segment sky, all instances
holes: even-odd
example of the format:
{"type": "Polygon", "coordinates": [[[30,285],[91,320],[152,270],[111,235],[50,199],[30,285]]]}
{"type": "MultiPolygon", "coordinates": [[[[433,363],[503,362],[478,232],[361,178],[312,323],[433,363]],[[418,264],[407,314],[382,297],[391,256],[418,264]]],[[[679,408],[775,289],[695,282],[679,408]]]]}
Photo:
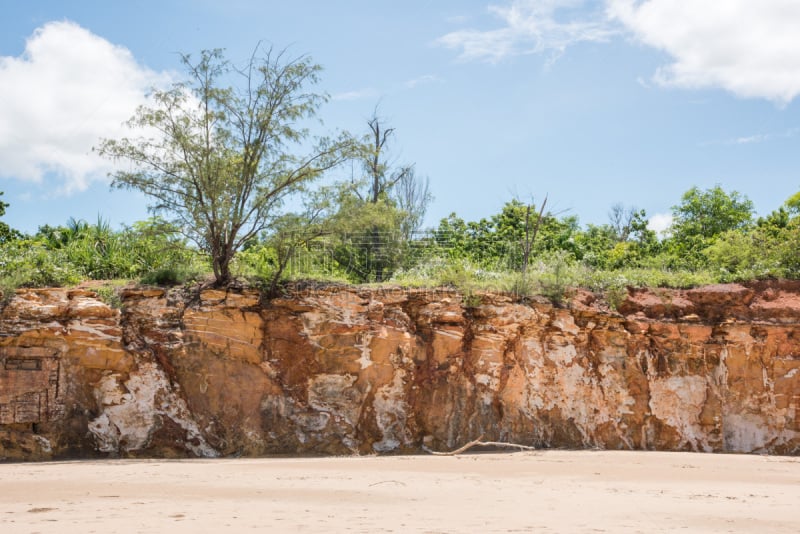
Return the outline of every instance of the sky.
{"type": "MultiPolygon", "coordinates": [[[[63,225],[70,217],[95,222],[100,216],[116,227],[147,217],[147,199],[134,192],[110,189],[108,176],[115,168],[92,151],[100,139],[124,136],[123,124],[152,87],[163,87],[182,78],[181,54],[222,47],[233,62],[246,59],[260,41],[296,56],[307,55],[324,68],[318,89],[331,97],[320,109],[314,133],[323,134],[344,130],[363,135],[374,109],[395,131],[391,154],[397,164],[414,164],[418,175],[429,177],[434,198],[425,221],[431,227],[452,212],[469,221],[491,216],[513,197],[540,202],[546,194],[552,210],[579,217],[581,223],[603,224],[613,203],[645,209],[655,229],[668,226],[670,210],[690,187],[734,189],[752,199],[759,214],[767,214],[800,189],[800,103],[800,2],[793,0],[702,2],[694,0],[457,0],[386,2],[377,1],[133,0],[127,2],[31,0],[24,2],[3,1],[0,22],[0,188],[9,207],[3,220],[14,228],[33,233],[41,225],[63,225]]],[[[337,170],[344,178],[351,168],[337,170]]]]}

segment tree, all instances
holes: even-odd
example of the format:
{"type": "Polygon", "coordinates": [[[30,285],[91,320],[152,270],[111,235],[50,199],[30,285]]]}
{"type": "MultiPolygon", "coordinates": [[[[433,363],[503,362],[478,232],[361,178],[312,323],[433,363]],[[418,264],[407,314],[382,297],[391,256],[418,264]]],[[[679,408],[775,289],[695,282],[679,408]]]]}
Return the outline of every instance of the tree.
{"type": "Polygon", "coordinates": [[[337,226],[341,241],[334,257],[358,281],[382,281],[387,279],[398,266],[403,254],[404,245],[408,244],[414,230],[418,229],[431,198],[427,179],[421,180],[417,176],[413,165],[395,165],[390,156],[390,145],[395,129],[387,126],[376,110],[367,122],[368,132],[361,143],[359,158],[362,174],[351,179],[351,183],[342,185],[338,200],[337,226]]]}
{"type": "Polygon", "coordinates": [[[313,117],[326,97],[306,88],[317,83],[321,68],[305,56],[288,60],[284,53],[258,47],[243,68],[225,59],[221,50],[203,51],[196,63],[187,54],[181,57],[188,74],[188,81],[175,84],[171,89],[153,91],[151,105],[140,107],[127,124],[156,133],[149,137],[104,139],[98,152],[111,159],[132,163],[135,170],[114,172],[112,186],[141,191],[155,200],[150,210],[166,217],[211,258],[216,283],[223,286],[231,280],[230,261],[241,246],[270,226],[287,196],[301,190],[310,182],[351,155],[354,145],[346,134],[334,141],[324,138],[316,140],[304,156],[295,156],[295,150],[309,145],[309,132],[300,123],[313,117]],[[227,80],[238,81],[238,85],[223,86],[227,80]]]}
{"type": "Polygon", "coordinates": [[[428,207],[433,198],[429,188],[430,182],[428,177],[422,179],[417,176],[414,167],[411,167],[409,172],[403,174],[397,182],[393,196],[398,208],[407,214],[401,224],[401,232],[407,241],[412,239],[413,233],[420,230],[428,207]]]}
{"type": "MultiPolygon", "coordinates": [[[[0,221],[0,244],[21,238],[21,234],[17,231],[8,226],[5,222],[0,221]]],[[[5,209],[10,205],[0,200],[0,217],[5,216],[5,209]]],[[[0,196],[3,196],[4,192],[0,191],[0,196]]]]}
{"type": "Polygon", "coordinates": [[[382,281],[389,277],[401,260],[402,252],[402,240],[399,230],[406,214],[398,209],[389,198],[381,197],[375,203],[356,195],[350,187],[341,187],[335,200],[337,210],[330,223],[332,229],[336,237],[336,245],[333,252],[333,259],[348,273],[348,277],[357,282],[382,281]]]}
{"type": "Polygon", "coordinates": [[[367,177],[369,189],[366,200],[373,204],[378,202],[382,197],[386,197],[395,184],[412,172],[413,165],[405,165],[395,169],[391,169],[391,165],[386,156],[388,148],[387,144],[396,129],[386,127],[378,116],[376,110],[367,122],[369,128],[368,141],[364,148],[365,152],[363,162],[367,177]]]}
{"type": "MultiPolygon", "coordinates": [[[[370,131],[369,143],[366,147],[364,162],[369,188],[366,201],[374,206],[382,201],[388,204],[390,190],[405,176],[410,175],[413,166],[405,166],[392,170],[386,157],[387,143],[394,132],[394,128],[387,128],[383,126],[376,110],[368,123],[370,131]]],[[[389,266],[387,260],[385,237],[381,235],[381,229],[377,224],[370,229],[369,256],[374,267],[375,281],[379,282],[384,279],[385,272],[389,266]]]]}
{"type": "Polygon", "coordinates": [[[330,191],[326,188],[321,188],[306,199],[305,211],[285,214],[278,220],[265,240],[264,247],[274,253],[274,261],[268,279],[268,291],[270,295],[276,295],[279,283],[290,262],[296,255],[297,251],[303,247],[308,248],[314,241],[331,233],[331,227],[334,221],[328,211],[331,207],[331,200],[330,191]]]}
{"type": "Polygon", "coordinates": [[[484,268],[493,269],[510,269],[524,273],[528,268],[531,257],[564,249],[568,254],[575,255],[575,247],[573,238],[578,229],[577,217],[571,216],[559,218],[551,212],[545,210],[547,198],[539,205],[532,203],[524,203],[517,199],[513,199],[504,205],[499,213],[477,221],[465,222],[454,214],[440,221],[439,226],[434,235],[438,246],[445,250],[451,258],[468,260],[484,268]]]}
{"type": "Polygon", "coordinates": [[[788,198],[785,203],[786,208],[792,213],[796,215],[800,213],[800,191],[788,198]]]}
{"type": "Polygon", "coordinates": [[[527,204],[525,208],[524,231],[524,235],[522,241],[522,261],[521,272],[524,277],[526,274],[531,252],[534,243],[543,219],[544,212],[548,198],[546,194],[537,213],[535,210],[535,204],[527,204]]]}
{"type": "Polygon", "coordinates": [[[728,231],[743,230],[752,225],[753,204],[748,198],[735,191],[727,193],[717,184],[716,187],[702,191],[695,186],[682,195],[681,204],[672,207],[673,222],[670,229],[671,235],[664,248],[667,255],[668,265],[674,268],[687,268],[694,269],[704,266],[707,262],[707,257],[702,253],[704,249],[713,244],[719,236],[728,231]]]}
{"type": "Polygon", "coordinates": [[[731,230],[720,235],[713,244],[703,251],[711,266],[718,271],[718,275],[722,281],[746,280],[757,278],[798,278],[800,274],[800,256],[796,253],[800,246],[800,219],[785,219],[786,212],[782,209],[761,220],[756,227],[746,230],[731,230]]]}
{"type": "Polygon", "coordinates": [[[615,203],[608,213],[609,223],[601,225],[588,224],[585,231],[578,233],[575,237],[578,251],[577,256],[587,264],[596,267],[607,269],[613,269],[639,266],[642,260],[654,253],[658,247],[658,241],[655,232],[647,228],[648,222],[645,209],[640,210],[634,207],[626,207],[620,203],[615,203]]]}
{"type": "Polygon", "coordinates": [[[646,229],[645,210],[638,210],[632,206],[627,208],[621,203],[615,203],[610,209],[608,215],[609,223],[615,234],[616,241],[621,242],[627,241],[631,233],[640,230],[643,222],[646,229]]]}
{"type": "Polygon", "coordinates": [[[696,186],[684,193],[680,204],[672,207],[673,222],[671,230],[673,239],[681,240],[696,237],[704,239],[711,239],[728,230],[741,229],[751,224],[754,210],[752,201],[736,191],[727,193],[717,184],[714,188],[701,191],[696,186]]]}

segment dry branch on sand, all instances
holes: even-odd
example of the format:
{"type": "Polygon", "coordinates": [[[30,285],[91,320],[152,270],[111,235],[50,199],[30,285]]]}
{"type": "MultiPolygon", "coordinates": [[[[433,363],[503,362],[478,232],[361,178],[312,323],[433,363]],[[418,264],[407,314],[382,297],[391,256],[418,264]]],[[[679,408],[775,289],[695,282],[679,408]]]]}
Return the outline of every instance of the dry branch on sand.
{"type": "Polygon", "coordinates": [[[483,434],[476,439],[467,443],[455,450],[446,452],[439,452],[431,450],[424,446],[422,447],[424,451],[432,455],[445,456],[451,456],[460,454],[476,446],[491,447],[513,448],[530,451],[537,449],[534,447],[513,443],[489,441],[482,441],[483,434]]]}

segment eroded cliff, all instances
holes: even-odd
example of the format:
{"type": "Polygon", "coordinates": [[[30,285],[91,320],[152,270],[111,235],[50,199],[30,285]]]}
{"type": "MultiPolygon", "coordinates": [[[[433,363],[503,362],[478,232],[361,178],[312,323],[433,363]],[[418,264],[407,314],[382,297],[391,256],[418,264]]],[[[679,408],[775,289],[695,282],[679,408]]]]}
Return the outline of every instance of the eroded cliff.
{"type": "Polygon", "coordinates": [[[121,310],[112,309],[86,289],[20,290],[0,313],[0,458],[11,460],[111,456],[208,456],[321,453],[326,454],[418,452],[424,447],[449,450],[477,437],[539,446],[751,452],[798,454],[800,445],[800,283],[766,282],[749,285],[712,286],[688,291],[633,290],[615,313],[597,305],[589,293],[579,293],[566,309],[545,302],[517,303],[507,296],[488,294],[467,300],[451,290],[368,289],[339,287],[295,288],[287,297],[266,301],[254,290],[126,289],[121,310]]]}

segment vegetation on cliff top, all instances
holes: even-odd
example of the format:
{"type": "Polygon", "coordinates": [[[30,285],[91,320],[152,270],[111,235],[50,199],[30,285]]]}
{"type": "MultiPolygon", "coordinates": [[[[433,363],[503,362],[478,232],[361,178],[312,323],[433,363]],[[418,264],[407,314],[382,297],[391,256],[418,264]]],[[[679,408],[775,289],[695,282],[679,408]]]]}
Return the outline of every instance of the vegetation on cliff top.
{"type": "MultiPolygon", "coordinates": [[[[605,293],[612,304],[627,285],[688,287],[705,283],[767,278],[800,278],[800,191],[768,215],[755,219],[753,203],[740,193],[717,186],[706,190],[691,188],[672,209],[672,225],[661,237],[648,228],[646,212],[619,204],[611,207],[607,224],[581,226],[577,215],[547,211],[547,197],[537,202],[512,199],[495,215],[478,221],[465,221],[454,212],[432,229],[419,229],[431,197],[427,179],[418,175],[413,164],[397,164],[391,156],[395,130],[374,111],[361,137],[344,133],[332,139],[309,140],[301,122],[313,117],[325,97],[306,88],[316,82],[320,67],[305,57],[289,60],[271,51],[252,57],[242,69],[230,63],[218,51],[204,52],[196,63],[184,56],[190,82],[154,94],[152,106],[140,108],[129,123],[152,136],[101,141],[100,154],[134,164],[131,170],[116,172],[113,185],[146,193],[153,201],[154,218],[115,230],[100,218],[95,224],[72,220],[59,227],[42,226],[34,235],[24,235],[0,221],[0,289],[28,286],[70,285],[84,279],[134,279],[157,284],[179,283],[212,275],[219,286],[244,276],[274,292],[282,280],[294,278],[332,279],[354,283],[391,282],[406,285],[454,285],[469,293],[477,288],[545,295],[558,302],[570,287],[581,286],[605,293]],[[342,162],[351,162],[351,176],[314,187],[314,181],[342,162]],[[294,213],[281,209],[288,196],[296,196],[294,213]],[[238,78],[239,86],[221,84],[238,78]]],[[[0,200],[0,218],[8,205],[0,200]]]]}
{"type": "MultiPolygon", "coordinates": [[[[280,280],[306,278],[357,283],[384,281],[411,286],[452,285],[468,293],[481,289],[545,295],[555,301],[565,298],[569,287],[584,287],[605,294],[611,304],[620,299],[627,286],[688,287],[710,283],[769,278],[800,278],[800,211],[790,201],[763,218],[752,218],[752,207],[743,196],[728,194],[718,187],[708,191],[690,190],[673,209],[674,221],[671,231],[661,239],[647,228],[643,211],[613,208],[609,224],[580,226],[577,217],[543,214],[524,275],[522,269],[528,205],[516,200],[509,201],[499,213],[479,221],[464,221],[455,214],[443,219],[435,230],[402,232],[403,212],[391,197],[373,206],[361,204],[346,190],[338,190],[322,211],[286,215],[280,225],[250,241],[235,255],[231,265],[232,275],[274,290],[280,280]],[[383,279],[377,279],[375,261],[380,261],[383,279]],[[718,215],[720,209],[727,213],[727,219],[718,215]],[[716,224],[724,218],[728,225],[716,224]]],[[[102,220],[93,223],[71,220],[59,227],[42,226],[35,235],[23,235],[10,230],[0,245],[0,288],[71,285],[86,279],[125,279],[163,285],[210,277],[212,270],[207,255],[187,241],[174,226],[156,218],[115,230],[102,220]]]]}

